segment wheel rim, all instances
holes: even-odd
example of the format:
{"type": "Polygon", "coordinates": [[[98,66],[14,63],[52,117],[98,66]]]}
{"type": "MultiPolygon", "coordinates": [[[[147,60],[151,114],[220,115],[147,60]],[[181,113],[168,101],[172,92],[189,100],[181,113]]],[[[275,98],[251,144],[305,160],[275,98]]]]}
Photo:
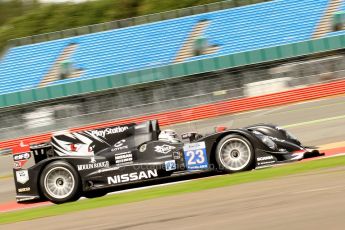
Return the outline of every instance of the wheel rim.
{"type": "Polygon", "coordinates": [[[239,138],[230,138],[223,143],[220,148],[219,154],[219,158],[223,166],[230,170],[235,171],[241,170],[245,168],[247,166],[251,159],[251,149],[247,142],[239,138]]]}
{"type": "Polygon", "coordinates": [[[50,196],[55,198],[58,199],[63,199],[67,197],[72,193],[75,186],[75,182],[73,174],[67,169],[62,167],[57,167],[49,170],[45,177],[44,182],[45,189],[50,196]]]}

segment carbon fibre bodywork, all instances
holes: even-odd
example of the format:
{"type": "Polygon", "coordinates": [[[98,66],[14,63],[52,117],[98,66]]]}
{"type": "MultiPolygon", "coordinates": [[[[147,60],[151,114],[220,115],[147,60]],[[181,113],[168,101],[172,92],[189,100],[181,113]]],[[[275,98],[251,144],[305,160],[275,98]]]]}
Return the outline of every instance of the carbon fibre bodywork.
{"type": "Polygon", "coordinates": [[[153,120],[138,124],[130,124],[80,132],[58,135],[53,137],[51,142],[38,145],[31,145],[30,152],[16,153],[14,159],[15,166],[13,170],[18,202],[40,198],[44,198],[42,194],[42,170],[53,162],[64,161],[71,165],[80,177],[81,189],[80,193],[92,192],[120,185],[127,184],[169,176],[175,173],[189,173],[196,170],[200,171],[221,170],[215,159],[218,143],[224,138],[230,135],[238,135],[249,141],[253,149],[254,159],[252,168],[268,166],[279,163],[303,159],[308,153],[311,157],[321,155],[317,150],[302,146],[300,142],[285,130],[273,125],[260,124],[240,129],[230,129],[205,135],[190,133],[183,134],[181,141],[175,143],[164,141],[158,139],[160,131],[158,122],[153,120]],[[23,163],[24,154],[30,154],[26,156],[28,162],[23,163]]]}

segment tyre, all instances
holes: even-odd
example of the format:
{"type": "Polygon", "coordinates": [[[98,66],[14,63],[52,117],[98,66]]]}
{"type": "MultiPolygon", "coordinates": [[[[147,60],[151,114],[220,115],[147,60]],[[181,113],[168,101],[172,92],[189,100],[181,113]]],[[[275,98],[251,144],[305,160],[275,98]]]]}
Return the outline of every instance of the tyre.
{"type": "Polygon", "coordinates": [[[215,159],[218,165],[218,169],[224,172],[230,173],[249,170],[253,168],[254,158],[254,153],[253,148],[250,142],[245,138],[239,135],[235,135],[231,134],[232,135],[228,135],[221,139],[217,146],[215,159]]]}
{"type": "Polygon", "coordinates": [[[40,181],[40,187],[42,192],[45,197],[54,203],[58,204],[76,200],[80,198],[80,180],[79,176],[77,172],[69,163],[62,161],[56,161],[47,165],[43,170],[41,174],[40,181]]]}

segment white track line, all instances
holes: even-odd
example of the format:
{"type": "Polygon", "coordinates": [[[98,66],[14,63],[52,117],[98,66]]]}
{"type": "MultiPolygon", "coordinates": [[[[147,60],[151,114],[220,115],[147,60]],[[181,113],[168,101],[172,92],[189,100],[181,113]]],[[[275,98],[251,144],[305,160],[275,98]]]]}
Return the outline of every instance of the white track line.
{"type": "Polygon", "coordinates": [[[339,116],[331,117],[320,119],[304,122],[298,123],[282,126],[284,128],[288,128],[301,126],[314,124],[319,123],[331,121],[340,119],[344,119],[345,117],[345,115],[341,115],[339,116]]]}

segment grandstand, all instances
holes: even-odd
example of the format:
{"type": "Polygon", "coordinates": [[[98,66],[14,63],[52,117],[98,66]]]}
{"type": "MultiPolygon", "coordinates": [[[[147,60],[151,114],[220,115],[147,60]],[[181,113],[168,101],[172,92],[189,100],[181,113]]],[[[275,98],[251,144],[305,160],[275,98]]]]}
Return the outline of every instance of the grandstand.
{"type": "MultiPolygon", "coordinates": [[[[193,15],[183,17],[185,10],[179,10],[175,19],[170,16],[161,21],[131,26],[77,36],[13,47],[9,50],[0,63],[0,78],[2,83],[0,87],[0,140],[26,135],[36,134],[75,127],[82,127],[92,123],[105,122],[148,114],[153,114],[238,98],[247,97],[250,86],[282,79],[283,88],[277,90],[288,90],[326,81],[335,81],[344,78],[345,63],[344,58],[345,37],[343,31],[331,32],[332,15],[345,7],[344,1],[336,0],[305,1],[289,0],[276,0],[229,9],[225,7],[202,7],[197,9],[215,9],[216,11],[202,10],[207,13],[198,14],[199,10],[192,10],[193,15]],[[77,70],[67,80],[58,80],[59,65],[67,60],[72,60],[77,70]],[[193,41],[200,36],[207,38],[210,46],[202,56],[192,56],[193,41]]],[[[51,39],[48,35],[34,36],[31,41],[36,42],[42,38],[51,39]]],[[[20,44],[30,41],[31,37],[15,40],[20,44]]],[[[68,30],[69,34],[76,34],[72,30],[68,30]]],[[[96,26],[106,28],[105,24],[96,26]]],[[[57,34],[68,34],[64,31],[57,34]]],[[[128,19],[133,22],[137,19],[128,19]]]]}
{"type": "Polygon", "coordinates": [[[304,41],[312,39],[315,31],[323,19],[328,8],[334,4],[338,7],[339,1],[319,0],[320,1],[308,0],[303,1],[295,0],[277,0],[268,2],[185,17],[114,30],[23,46],[11,48],[4,57],[0,64],[1,94],[30,89],[51,84],[57,84],[119,74],[137,70],[167,65],[182,61],[186,62],[275,46],[304,41]],[[206,37],[210,45],[217,48],[204,55],[193,57],[190,51],[191,42],[198,34],[206,37]],[[68,59],[72,60],[77,71],[70,79],[58,81],[58,68],[60,63],[68,59]]]}

